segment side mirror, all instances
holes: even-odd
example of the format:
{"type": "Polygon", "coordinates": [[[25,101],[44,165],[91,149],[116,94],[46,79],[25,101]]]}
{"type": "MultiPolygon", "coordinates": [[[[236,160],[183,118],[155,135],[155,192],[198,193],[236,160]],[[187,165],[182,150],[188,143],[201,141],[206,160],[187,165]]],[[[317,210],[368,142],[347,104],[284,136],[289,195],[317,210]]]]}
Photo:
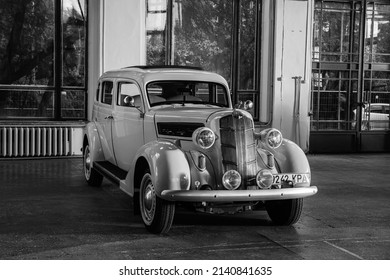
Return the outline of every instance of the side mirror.
{"type": "Polygon", "coordinates": [[[134,100],[131,96],[126,96],[123,100],[123,105],[129,107],[135,107],[134,100]]]}

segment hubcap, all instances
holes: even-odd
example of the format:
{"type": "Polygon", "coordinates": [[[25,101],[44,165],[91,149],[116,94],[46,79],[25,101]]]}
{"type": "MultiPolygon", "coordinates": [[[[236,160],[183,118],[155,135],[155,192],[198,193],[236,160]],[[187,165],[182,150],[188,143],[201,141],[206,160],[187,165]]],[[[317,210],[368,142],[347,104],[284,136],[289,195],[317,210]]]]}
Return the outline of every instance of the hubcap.
{"type": "Polygon", "coordinates": [[[153,184],[151,180],[150,174],[145,174],[144,178],[142,179],[140,196],[141,212],[145,224],[150,225],[153,221],[155,215],[156,205],[156,198],[155,189],[153,184]]]}
{"type": "Polygon", "coordinates": [[[86,146],[84,156],[84,166],[85,176],[87,180],[89,180],[91,172],[91,162],[89,148],[90,147],[86,146]]]}
{"type": "Polygon", "coordinates": [[[150,211],[152,209],[153,201],[153,187],[150,183],[146,188],[145,192],[144,201],[145,206],[146,210],[150,211]]]}

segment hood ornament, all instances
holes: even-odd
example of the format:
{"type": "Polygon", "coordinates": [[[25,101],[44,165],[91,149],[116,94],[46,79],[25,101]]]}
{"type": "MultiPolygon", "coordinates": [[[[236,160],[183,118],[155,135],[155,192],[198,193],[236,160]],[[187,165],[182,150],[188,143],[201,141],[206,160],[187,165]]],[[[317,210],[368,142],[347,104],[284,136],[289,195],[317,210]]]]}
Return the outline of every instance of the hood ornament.
{"type": "Polygon", "coordinates": [[[249,100],[244,101],[246,102],[239,101],[239,103],[235,105],[232,115],[234,116],[232,117],[239,119],[243,117],[243,115],[240,109],[243,110],[248,111],[252,109],[253,107],[253,102],[249,100]]]}

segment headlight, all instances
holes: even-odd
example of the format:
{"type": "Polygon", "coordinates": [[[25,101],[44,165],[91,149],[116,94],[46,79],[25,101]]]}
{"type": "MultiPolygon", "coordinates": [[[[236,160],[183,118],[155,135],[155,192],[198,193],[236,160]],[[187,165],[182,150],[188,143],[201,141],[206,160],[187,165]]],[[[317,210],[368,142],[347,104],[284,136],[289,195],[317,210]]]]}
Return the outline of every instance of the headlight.
{"type": "Polygon", "coordinates": [[[208,149],[212,147],[215,142],[216,137],[214,132],[210,129],[205,127],[202,127],[197,129],[193,132],[192,139],[194,143],[204,149],[208,149]]]}
{"type": "Polygon", "coordinates": [[[226,171],[222,178],[222,182],[225,188],[229,190],[233,190],[238,188],[240,186],[241,182],[241,176],[238,171],[232,170],[226,171]]]}
{"type": "Polygon", "coordinates": [[[260,189],[266,189],[270,188],[273,182],[273,176],[271,171],[267,169],[262,169],[264,170],[259,171],[256,176],[256,182],[260,189]]]}
{"type": "Polygon", "coordinates": [[[281,132],[278,130],[273,128],[265,130],[261,133],[262,135],[262,141],[264,141],[267,146],[273,149],[279,148],[283,141],[283,138],[281,132]]]}

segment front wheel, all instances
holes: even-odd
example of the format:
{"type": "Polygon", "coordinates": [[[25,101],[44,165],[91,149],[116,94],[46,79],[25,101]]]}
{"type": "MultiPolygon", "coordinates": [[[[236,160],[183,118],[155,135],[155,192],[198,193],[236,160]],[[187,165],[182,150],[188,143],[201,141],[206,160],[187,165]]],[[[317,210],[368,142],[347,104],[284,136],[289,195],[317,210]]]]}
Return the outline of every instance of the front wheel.
{"type": "Polygon", "coordinates": [[[151,175],[149,170],[146,170],[140,184],[139,198],[140,210],[143,221],[147,230],[153,233],[160,234],[167,233],[171,228],[175,212],[175,203],[167,201],[160,198],[156,195],[156,191],[152,179],[151,175]]]}
{"type": "Polygon", "coordinates": [[[301,215],[303,206],[303,201],[302,197],[297,199],[286,200],[272,201],[266,201],[265,207],[269,216],[274,223],[278,225],[291,225],[296,223],[299,219],[301,215]]]}
{"type": "Polygon", "coordinates": [[[84,175],[86,180],[89,185],[97,187],[101,185],[103,178],[103,176],[97,172],[93,167],[92,169],[92,164],[91,160],[90,153],[89,145],[87,144],[84,148],[83,163],[84,175]]]}

